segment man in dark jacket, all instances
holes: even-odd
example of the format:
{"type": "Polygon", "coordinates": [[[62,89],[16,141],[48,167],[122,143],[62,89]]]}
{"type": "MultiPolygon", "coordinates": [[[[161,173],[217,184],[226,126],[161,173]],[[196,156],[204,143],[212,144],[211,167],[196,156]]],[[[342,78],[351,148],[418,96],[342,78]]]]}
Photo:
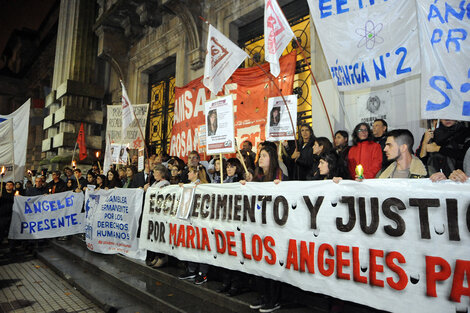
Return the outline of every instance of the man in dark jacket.
{"type": "Polygon", "coordinates": [[[34,196],[43,195],[49,192],[46,186],[45,185],[45,180],[43,176],[36,176],[35,181],[35,185],[32,187],[26,189],[26,196],[34,196]]]}
{"type": "Polygon", "coordinates": [[[47,186],[49,193],[53,194],[62,192],[66,191],[66,185],[64,181],[60,179],[60,171],[53,171],[52,174],[52,181],[49,182],[47,186]]]}

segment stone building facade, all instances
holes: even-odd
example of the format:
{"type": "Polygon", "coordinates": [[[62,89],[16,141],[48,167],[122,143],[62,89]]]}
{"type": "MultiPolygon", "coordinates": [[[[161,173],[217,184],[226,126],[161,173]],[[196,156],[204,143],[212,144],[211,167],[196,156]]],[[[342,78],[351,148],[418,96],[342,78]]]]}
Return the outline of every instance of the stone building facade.
{"type": "MultiPolygon", "coordinates": [[[[208,27],[200,17],[204,17],[233,41],[243,47],[254,57],[263,61],[262,42],[264,0],[61,0],[52,89],[46,100],[47,115],[44,120],[45,138],[42,143],[42,151],[49,157],[71,154],[80,125],[84,123],[89,154],[96,150],[104,149],[104,136],[106,116],[105,105],[121,103],[120,78],[124,83],[132,103],[150,103],[150,116],[147,128],[147,142],[157,150],[168,150],[168,138],[171,127],[172,104],[175,86],[182,86],[203,75],[208,27]],[[248,46],[257,40],[258,48],[248,46]]],[[[313,69],[319,81],[327,79],[329,75],[320,46],[313,27],[308,21],[308,7],[306,1],[292,0],[279,1],[289,21],[304,21],[304,29],[297,33],[300,40],[306,33],[308,38],[303,40],[313,69]]],[[[310,82],[307,74],[302,84],[297,82],[296,93],[303,94],[303,98],[308,99],[310,82]],[[307,87],[307,95],[303,89],[307,87]]],[[[299,115],[306,119],[312,113],[307,108],[299,115]]]]}

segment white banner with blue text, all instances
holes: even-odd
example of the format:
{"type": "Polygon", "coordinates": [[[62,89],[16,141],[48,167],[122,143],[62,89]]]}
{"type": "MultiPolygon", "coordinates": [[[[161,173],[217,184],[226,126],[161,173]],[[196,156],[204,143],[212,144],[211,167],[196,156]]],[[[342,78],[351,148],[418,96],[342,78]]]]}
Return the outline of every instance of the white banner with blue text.
{"type": "Polygon", "coordinates": [[[285,282],[303,289],[393,312],[447,312],[464,311],[469,308],[470,290],[468,282],[470,275],[470,183],[461,184],[448,181],[433,184],[429,179],[417,180],[394,179],[384,180],[375,179],[361,182],[342,181],[338,184],[328,181],[261,183],[200,184],[196,188],[190,218],[185,220],[176,217],[182,187],[170,186],[161,189],[151,188],[147,191],[143,214],[140,247],[146,249],[174,256],[182,260],[209,264],[285,282]]]}
{"type": "Polygon", "coordinates": [[[132,188],[126,189],[117,188],[108,190],[86,191],[85,200],[86,222],[85,230],[86,238],[86,242],[88,249],[99,253],[110,254],[120,253],[136,259],[145,259],[146,251],[138,249],[138,240],[137,235],[140,215],[141,215],[143,199],[143,190],[138,188],[134,189],[132,188]]]}
{"type": "Polygon", "coordinates": [[[84,197],[83,193],[77,193],[70,191],[55,194],[29,197],[25,196],[15,196],[14,201],[12,219],[9,231],[8,239],[36,239],[51,238],[75,234],[84,232],[84,213],[81,213],[83,205],[84,197]]]}
{"type": "Polygon", "coordinates": [[[377,1],[367,0],[308,0],[311,13],[333,80],[337,83],[339,91],[345,91],[359,89],[388,84],[416,74],[420,73],[420,58],[415,1],[405,0],[381,0],[377,1]]]}
{"type": "Polygon", "coordinates": [[[423,0],[417,0],[420,39],[421,43],[421,71],[422,75],[421,86],[421,98],[422,118],[427,119],[446,119],[470,121],[470,2],[457,0],[447,1],[423,0]]]}

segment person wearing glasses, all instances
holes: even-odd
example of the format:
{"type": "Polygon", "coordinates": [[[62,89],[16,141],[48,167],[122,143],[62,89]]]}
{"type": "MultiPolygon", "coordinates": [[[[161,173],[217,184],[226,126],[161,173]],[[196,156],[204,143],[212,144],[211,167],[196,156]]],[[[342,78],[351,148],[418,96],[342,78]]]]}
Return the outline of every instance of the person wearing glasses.
{"type": "Polygon", "coordinates": [[[351,178],[358,180],[362,179],[356,175],[356,166],[360,164],[364,170],[362,178],[370,179],[371,178],[375,178],[377,174],[381,169],[382,165],[382,153],[381,146],[373,141],[373,136],[369,125],[365,123],[359,123],[355,128],[352,135],[353,139],[353,145],[350,149],[348,155],[348,167],[351,178]]]}

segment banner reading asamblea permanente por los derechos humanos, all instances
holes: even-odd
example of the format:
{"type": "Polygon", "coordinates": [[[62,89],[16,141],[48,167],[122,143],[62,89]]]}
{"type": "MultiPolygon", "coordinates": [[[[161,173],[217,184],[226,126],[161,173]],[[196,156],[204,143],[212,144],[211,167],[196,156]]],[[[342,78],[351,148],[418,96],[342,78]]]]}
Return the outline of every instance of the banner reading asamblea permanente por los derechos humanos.
{"type": "Polygon", "coordinates": [[[87,190],[85,197],[86,225],[85,227],[86,241],[88,249],[98,253],[111,254],[120,253],[136,259],[145,259],[146,251],[138,249],[138,240],[137,236],[140,216],[142,211],[143,190],[139,188],[117,188],[108,190],[99,190],[91,191],[87,190]]]}
{"type": "MultiPolygon", "coordinates": [[[[234,104],[235,128],[235,136],[239,144],[245,140],[249,140],[254,144],[264,141],[268,98],[279,96],[278,90],[261,69],[254,67],[236,70],[224,86],[223,95],[232,95],[234,104]]],[[[205,111],[204,106],[205,102],[215,98],[203,84],[202,77],[194,80],[184,87],[175,87],[175,106],[170,148],[170,155],[177,156],[185,160],[192,149],[201,152],[198,146],[198,130],[200,126],[205,124],[205,111]]],[[[275,80],[284,95],[292,94],[296,60],[296,55],[295,51],[280,59],[281,74],[275,80]]],[[[269,64],[262,65],[264,71],[269,72],[269,64]]]]}
{"type": "Polygon", "coordinates": [[[8,239],[35,239],[52,238],[56,237],[76,234],[84,232],[84,213],[81,213],[83,205],[84,197],[83,193],[76,193],[70,191],[54,194],[29,197],[25,196],[15,196],[8,239]]]}
{"type": "Polygon", "coordinates": [[[184,220],[176,217],[182,187],[169,186],[162,189],[148,188],[144,207],[140,247],[146,249],[175,256],[179,259],[215,265],[289,283],[303,289],[324,294],[391,312],[445,312],[466,311],[469,306],[470,289],[468,280],[470,276],[470,183],[461,184],[451,182],[433,183],[429,180],[377,179],[360,182],[346,181],[335,184],[331,181],[264,183],[201,184],[196,187],[190,219],[184,220]]]}

